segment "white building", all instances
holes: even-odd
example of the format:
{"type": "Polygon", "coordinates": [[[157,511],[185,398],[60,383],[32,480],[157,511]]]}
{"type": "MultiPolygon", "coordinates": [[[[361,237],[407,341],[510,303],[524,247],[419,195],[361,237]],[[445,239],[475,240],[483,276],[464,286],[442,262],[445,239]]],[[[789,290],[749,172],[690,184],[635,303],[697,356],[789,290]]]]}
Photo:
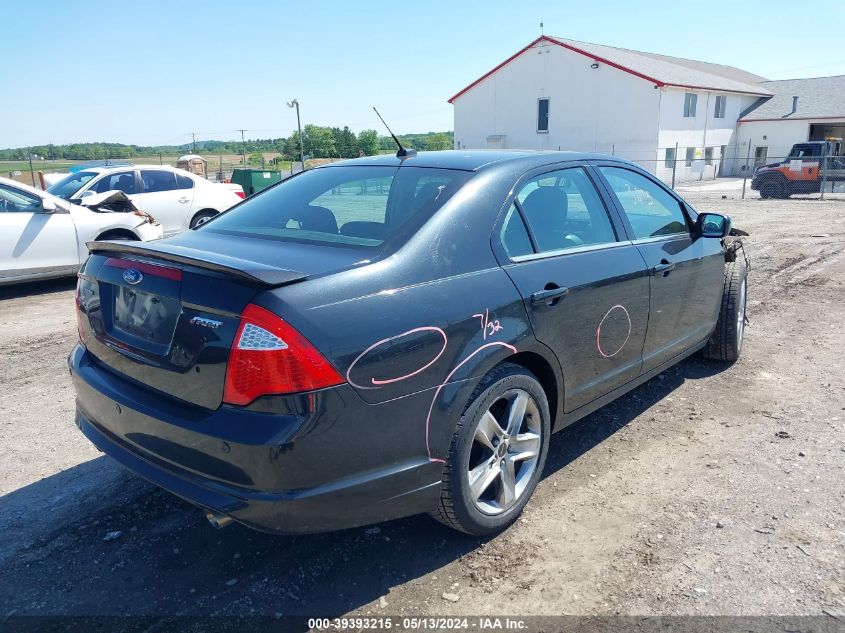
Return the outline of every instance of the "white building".
{"type": "Polygon", "coordinates": [[[543,35],[453,96],[455,148],[484,148],[557,149],[610,153],[634,160],[669,183],[674,165],[676,180],[697,179],[732,173],[739,166],[737,138],[738,119],[774,95],[763,77],[732,67],[551,37],[543,35]]]}
{"type": "Polygon", "coordinates": [[[739,162],[743,164],[750,157],[750,165],[776,161],[786,157],[794,143],[810,140],[845,140],[845,76],[826,77],[762,82],[761,86],[774,93],[773,98],[761,100],[742,113],[738,123],[737,140],[739,162]]]}

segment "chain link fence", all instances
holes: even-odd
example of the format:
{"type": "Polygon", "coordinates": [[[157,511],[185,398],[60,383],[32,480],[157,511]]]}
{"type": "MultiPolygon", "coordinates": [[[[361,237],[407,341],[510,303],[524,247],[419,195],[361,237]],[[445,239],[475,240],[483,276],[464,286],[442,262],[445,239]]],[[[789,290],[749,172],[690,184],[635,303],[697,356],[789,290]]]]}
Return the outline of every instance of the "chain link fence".
{"type": "MultiPolygon", "coordinates": [[[[605,147],[595,147],[593,151],[629,160],[643,168],[683,195],[695,193],[698,198],[771,199],[796,198],[845,200],[845,156],[769,156],[767,147],[750,145],[738,149],[733,146],[689,147],[674,146],[645,149],[627,147],[623,150],[612,145],[605,147]]],[[[281,172],[283,179],[303,170],[301,162],[285,160],[281,155],[269,153],[244,157],[236,154],[204,155],[208,179],[217,183],[230,180],[235,169],[247,168],[281,172]]],[[[67,164],[52,170],[49,161],[34,165],[32,173],[27,167],[1,174],[22,182],[40,184],[38,172],[67,171],[67,164]]],[[[119,160],[137,165],[154,164],[176,166],[177,156],[152,155],[119,160]]],[[[346,157],[311,157],[306,155],[306,168],[346,159],[346,157]]],[[[392,149],[380,153],[393,153],[392,149]]]]}

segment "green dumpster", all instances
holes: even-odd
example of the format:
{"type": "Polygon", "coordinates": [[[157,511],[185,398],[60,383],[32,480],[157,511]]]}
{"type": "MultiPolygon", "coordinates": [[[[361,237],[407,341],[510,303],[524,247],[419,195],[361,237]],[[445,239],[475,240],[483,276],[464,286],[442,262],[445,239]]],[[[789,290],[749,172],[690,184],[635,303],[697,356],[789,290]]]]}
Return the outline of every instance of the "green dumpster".
{"type": "Polygon", "coordinates": [[[282,177],[281,172],[277,171],[270,171],[258,169],[236,168],[233,172],[230,182],[241,185],[246,196],[250,196],[275,183],[281,181],[282,177]]]}

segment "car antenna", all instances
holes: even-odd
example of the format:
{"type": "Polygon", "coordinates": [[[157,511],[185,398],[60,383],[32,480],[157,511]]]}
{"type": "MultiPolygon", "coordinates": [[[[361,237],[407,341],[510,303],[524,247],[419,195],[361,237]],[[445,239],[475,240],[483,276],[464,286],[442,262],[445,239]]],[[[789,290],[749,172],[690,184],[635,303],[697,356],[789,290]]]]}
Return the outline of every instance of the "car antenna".
{"type": "Polygon", "coordinates": [[[388,126],[374,105],[373,109],[388,131],[399,148],[396,154],[396,156],[401,159],[416,156],[417,152],[414,148],[405,148],[388,126]]]}

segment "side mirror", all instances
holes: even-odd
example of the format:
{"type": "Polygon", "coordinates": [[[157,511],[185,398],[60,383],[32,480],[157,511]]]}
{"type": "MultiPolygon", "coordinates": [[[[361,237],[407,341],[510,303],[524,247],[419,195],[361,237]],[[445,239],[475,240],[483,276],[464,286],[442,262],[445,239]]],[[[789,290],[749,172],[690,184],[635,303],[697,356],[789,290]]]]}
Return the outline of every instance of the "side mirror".
{"type": "Polygon", "coordinates": [[[42,199],[41,212],[50,214],[57,212],[57,206],[53,200],[47,199],[42,199]]]}
{"type": "Polygon", "coordinates": [[[731,228],[731,218],[717,213],[702,213],[698,215],[696,223],[699,235],[702,237],[723,238],[729,235],[731,228]]]}
{"type": "Polygon", "coordinates": [[[79,198],[83,198],[95,195],[96,192],[93,191],[89,189],[89,190],[84,191],[80,194],[79,198]]]}

